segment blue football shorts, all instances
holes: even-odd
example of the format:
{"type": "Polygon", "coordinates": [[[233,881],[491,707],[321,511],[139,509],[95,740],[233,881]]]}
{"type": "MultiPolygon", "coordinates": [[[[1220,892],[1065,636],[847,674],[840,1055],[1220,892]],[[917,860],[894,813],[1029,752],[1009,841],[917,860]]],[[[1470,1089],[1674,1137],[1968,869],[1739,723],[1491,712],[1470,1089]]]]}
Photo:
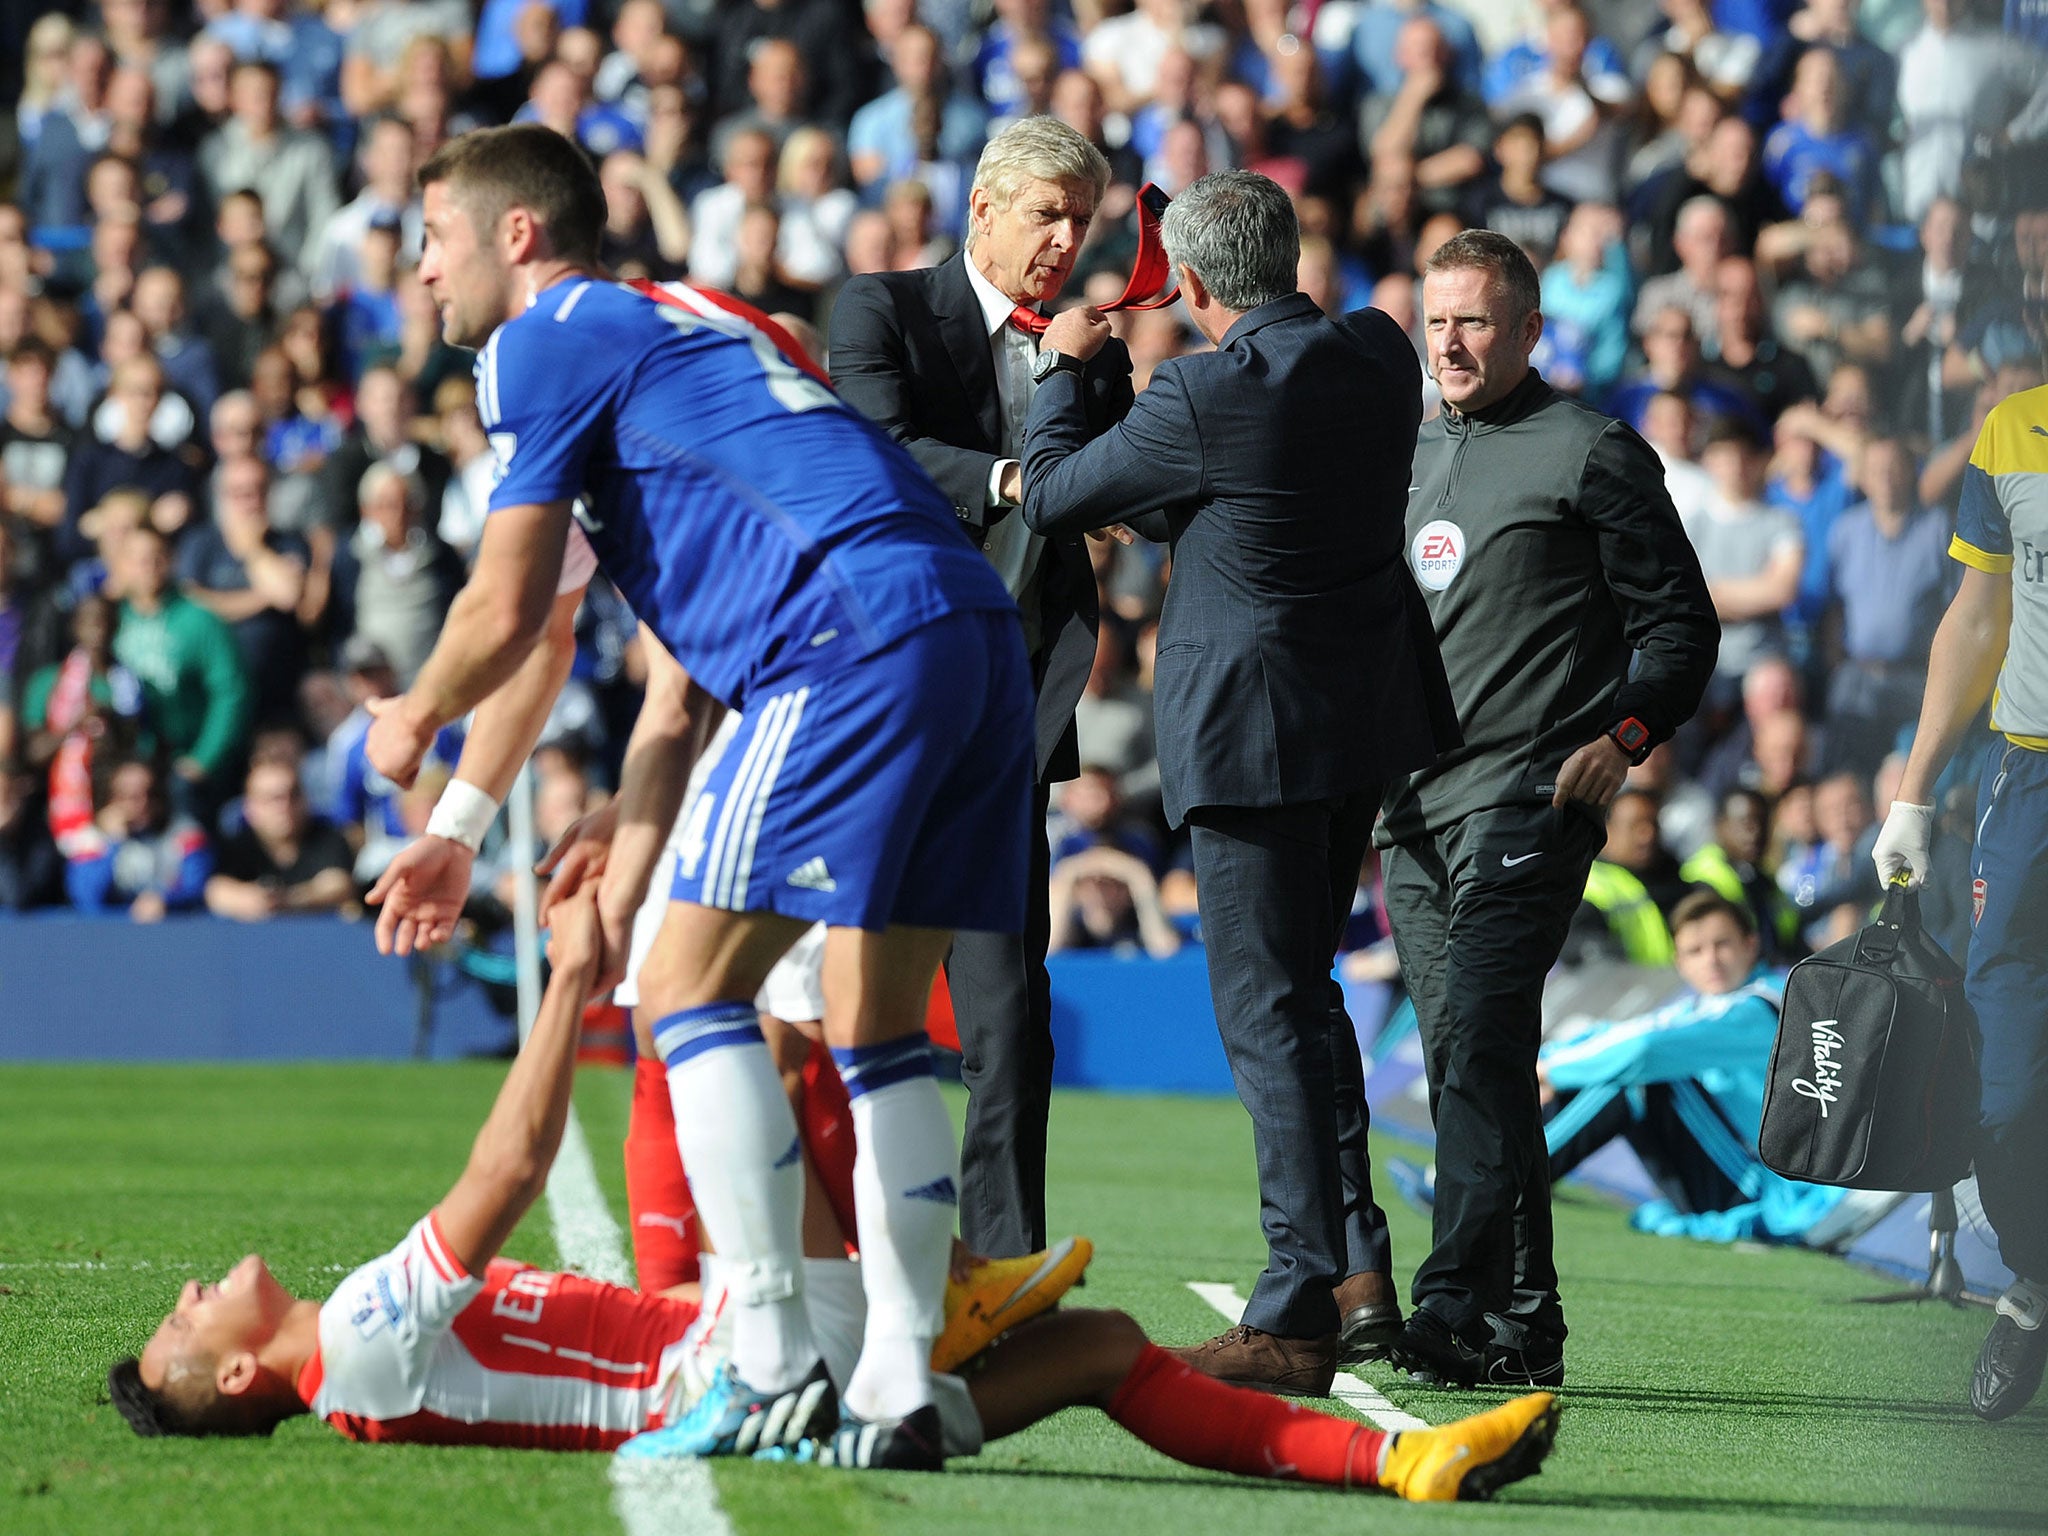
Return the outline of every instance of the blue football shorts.
{"type": "Polygon", "coordinates": [[[772,911],[800,921],[877,930],[898,925],[1017,933],[1023,927],[1034,750],[1034,695],[1019,622],[1013,611],[954,613],[911,632],[881,650],[822,675],[761,686],[745,700],[745,719],[686,815],[671,898],[731,911],[772,911]]]}

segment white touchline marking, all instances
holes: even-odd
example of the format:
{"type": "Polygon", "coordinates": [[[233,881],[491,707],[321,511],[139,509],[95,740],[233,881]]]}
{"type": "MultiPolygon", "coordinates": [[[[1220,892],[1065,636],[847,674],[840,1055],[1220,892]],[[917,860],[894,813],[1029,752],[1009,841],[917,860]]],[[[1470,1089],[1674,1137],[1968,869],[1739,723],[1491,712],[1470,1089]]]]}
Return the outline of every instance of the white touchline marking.
{"type": "MultiPolygon", "coordinates": [[[[1374,1387],[1355,1374],[1339,1371],[1335,1377],[1331,1395],[1344,1403],[1378,1428],[1387,1431],[1427,1429],[1427,1422],[1400,1409],[1374,1387]]],[[[1246,1300],[1233,1286],[1209,1282],[1187,1282],[1187,1288],[1234,1325],[1242,1320],[1246,1300]]]]}
{"type": "MultiPolygon", "coordinates": [[[[571,1106],[560,1147],[547,1184],[548,1206],[558,1251],[565,1267],[612,1283],[630,1286],[636,1282],[621,1230],[598,1182],[587,1141],[571,1106]]],[[[692,1459],[630,1462],[611,1458],[612,1507],[628,1536],[735,1536],[734,1528],[719,1504],[711,1471],[704,1462],[692,1459]]]]}

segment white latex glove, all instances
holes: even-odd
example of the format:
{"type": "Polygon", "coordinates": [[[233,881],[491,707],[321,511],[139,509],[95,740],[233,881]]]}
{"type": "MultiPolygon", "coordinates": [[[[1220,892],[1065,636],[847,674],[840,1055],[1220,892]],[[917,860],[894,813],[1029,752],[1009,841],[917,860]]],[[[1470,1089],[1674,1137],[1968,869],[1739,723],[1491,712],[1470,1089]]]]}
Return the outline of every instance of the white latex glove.
{"type": "Polygon", "coordinates": [[[1929,870],[1931,838],[1935,811],[1933,806],[1893,801],[1871,853],[1881,882],[1889,885],[1895,875],[1905,873],[1909,888],[1917,889],[1925,883],[1929,870]]]}

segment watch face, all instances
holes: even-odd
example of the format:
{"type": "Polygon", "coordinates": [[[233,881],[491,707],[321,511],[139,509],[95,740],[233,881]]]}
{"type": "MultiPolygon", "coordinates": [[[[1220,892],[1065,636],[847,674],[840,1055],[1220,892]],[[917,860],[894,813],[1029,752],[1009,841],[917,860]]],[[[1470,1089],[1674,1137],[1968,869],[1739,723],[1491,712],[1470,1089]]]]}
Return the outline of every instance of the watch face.
{"type": "Polygon", "coordinates": [[[1055,371],[1061,359],[1061,354],[1054,350],[1047,349],[1040,352],[1034,363],[1033,374],[1035,380],[1042,382],[1055,371]]]}

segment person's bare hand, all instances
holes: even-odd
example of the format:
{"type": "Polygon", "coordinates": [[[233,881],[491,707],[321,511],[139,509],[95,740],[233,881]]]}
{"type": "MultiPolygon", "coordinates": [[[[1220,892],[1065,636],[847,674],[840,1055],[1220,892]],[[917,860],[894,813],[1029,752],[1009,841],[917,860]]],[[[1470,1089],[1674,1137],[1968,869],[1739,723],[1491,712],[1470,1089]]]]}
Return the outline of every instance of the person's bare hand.
{"type": "Polygon", "coordinates": [[[367,904],[380,907],[375,930],[376,946],[381,954],[404,956],[450,941],[470,891],[474,854],[465,845],[440,836],[428,835],[416,839],[394,858],[364,898],[367,904]]]}
{"type": "Polygon", "coordinates": [[[371,766],[403,790],[412,787],[433,740],[434,732],[422,730],[410,722],[404,711],[405,699],[398,697],[368,700],[367,709],[374,719],[366,740],[365,751],[371,766]]]}
{"type": "Polygon", "coordinates": [[[574,821],[536,866],[536,873],[549,881],[538,915],[543,925],[549,921],[554,907],[588,885],[594,888],[603,875],[618,818],[618,801],[610,801],[602,808],[574,821]]]}
{"type": "Polygon", "coordinates": [[[135,897],[130,906],[129,913],[131,920],[139,924],[154,924],[162,921],[167,911],[167,905],[161,893],[153,890],[147,890],[135,897]]]}
{"type": "Polygon", "coordinates": [[[1101,529],[1091,530],[1088,534],[1089,538],[1098,542],[1107,542],[1111,541],[1127,546],[1133,544],[1136,536],[1129,528],[1117,523],[1101,529]]]}
{"type": "Polygon", "coordinates": [[[1111,337],[1109,322],[1101,312],[1091,307],[1080,307],[1062,312],[1052,320],[1042,338],[1041,347],[1084,361],[1092,359],[1111,337]]]}
{"type": "Polygon", "coordinates": [[[1553,803],[1558,808],[1575,801],[1599,807],[1610,804],[1626,779],[1629,762],[1619,745],[1609,737],[1603,736],[1574,752],[1560,771],[1553,803]]]}
{"type": "Polygon", "coordinates": [[[998,497],[1008,504],[1021,504],[1023,490],[1020,462],[1012,461],[1005,468],[998,483],[998,497]]]}
{"type": "Polygon", "coordinates": [[[556,973],[577,976],[587,975],[599,969],[603,955],[603,939],[594,892],[586,887],[573,897],[554,903],[549,929],[548,958],[556,973]]]}

